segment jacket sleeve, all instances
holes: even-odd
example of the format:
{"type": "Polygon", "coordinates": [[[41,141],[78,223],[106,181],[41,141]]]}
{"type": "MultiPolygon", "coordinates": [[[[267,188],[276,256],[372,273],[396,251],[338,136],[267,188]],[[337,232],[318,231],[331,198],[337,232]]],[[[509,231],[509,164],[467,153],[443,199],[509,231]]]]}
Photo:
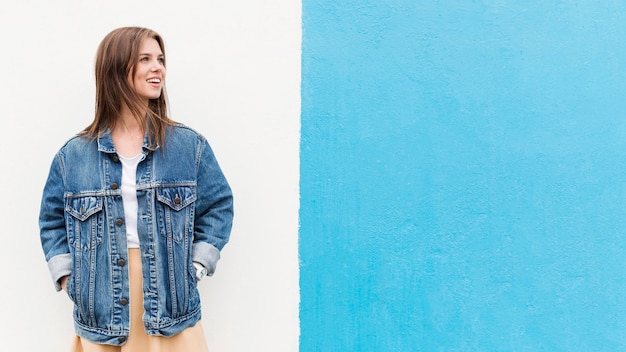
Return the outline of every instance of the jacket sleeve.
{"type": "Polygon", "coordinates": [[[208,270],[208,276],[213,274],[220,256],[220,252],[229,239],[232,225],[233,213],[233,198],[231,189],[221,170],[207,141],[202,138],[197,157],[197,198],[195,208],[194,237],[192,252],[192,260],[201,264],[208,270]]]}
{"type": "Polygon", "coordinates": [[[40,237],[44,253],[53,282],[57,291],[61,291],[60,279],[65,276],[70,275],[72,267],[66,232],[64,212],[64,178],[63,165],[59,154],[57,154],[52,163],[48,177],[43,192],[39,217],[40,237]]]}

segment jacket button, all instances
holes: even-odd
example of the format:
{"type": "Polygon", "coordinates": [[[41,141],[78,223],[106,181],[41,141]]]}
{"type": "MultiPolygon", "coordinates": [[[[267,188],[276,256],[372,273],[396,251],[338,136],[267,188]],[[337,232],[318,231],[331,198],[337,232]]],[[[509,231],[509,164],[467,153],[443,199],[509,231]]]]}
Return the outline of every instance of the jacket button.
{"type": "Polygon", "coordinates": [[[116,155],[115,154],[112,158],[113,162],[117,163],[118,161],[119,163],[119,157],[116,155]]]}
{"type": "Polygon", "coordinates": [[[124,336],[120,337],[119,336],[118,340],[121,344],[122,343],[126,341],[126,337],[124,336]]]}
{"type": "Polygon", "coordinates": [[[111,189],[116,190],[118,188],[118,184],[116,183],[112,183],[111,185],[111,189]]]}
{"type": "Polygon", "coordinates": [[[180,204],[181,203],[181,199],[180,197],[176,197],[174,200],[175,205],[176,204],[180,204]]]}
{"type": "Polygon", "coordinates": [[[124,298],[123,297],[120,301],[120,304],[124,306],[128,304],[128,300],[124,298]]]}
{"type": "Polygon", "coordinates": [[[115,222],[115,223],[117,226],[121,226],[123,224],[123,220],[121,219],[117,219],[115,222]]]}
{"type": "Polygon", "coordinates": [[[81,214],[84,214],[86,211],[85,207],[81,207],[81,211],[80,209],[81,214]]]}
{"type": "Polygon", "coordinates": [[[124,259],[119,259],[117,263],[118,263],[119,266],[124,266],[126,262],[124,259]]]}

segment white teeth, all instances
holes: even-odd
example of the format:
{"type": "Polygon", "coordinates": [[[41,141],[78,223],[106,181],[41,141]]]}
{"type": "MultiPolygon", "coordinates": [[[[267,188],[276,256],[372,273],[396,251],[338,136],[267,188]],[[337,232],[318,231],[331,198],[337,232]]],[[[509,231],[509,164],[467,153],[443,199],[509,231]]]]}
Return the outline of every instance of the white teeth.
{"type": "Polygon", "coordinates": [[[161,81],[160,79],[156,78],[152,79],[148,79],[147,82],[150,83],[160,83],[161,81]]]}

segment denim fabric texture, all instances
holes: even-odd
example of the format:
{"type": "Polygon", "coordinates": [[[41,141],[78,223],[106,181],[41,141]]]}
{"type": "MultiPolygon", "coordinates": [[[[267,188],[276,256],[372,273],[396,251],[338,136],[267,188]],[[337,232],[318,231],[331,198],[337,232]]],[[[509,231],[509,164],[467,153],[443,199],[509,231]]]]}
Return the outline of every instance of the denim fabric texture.
{"type": "MultiPolygon", "coordinates": [[[[138,231],[142,261],[144,301],[144,326],[149,335],[172,336],[197,322],[201,316],[200,300],[196,285],[194,261],[203,264],[213,274],[222,249],[229,239],[233,215],[233,199],[231,190],[206,139],[190,128],[178,124],[168,128],[163,148],[149,145],[147,135],[144,139],[141,161],[137,167],[138,231]]],[[[69,140],[54,157],[44,190],[39,218],[41,242],[53,281],[57,290],[61,289],[59,280],[68,274],[67,294],[74,303],[74,321],[77,334],[93,342],[116,345],[123,345],[129,334],[129,278],[126,263],[128,255],[121,187],[122,167],[108,129],[97,139],[75,137],[69,140]]]]}

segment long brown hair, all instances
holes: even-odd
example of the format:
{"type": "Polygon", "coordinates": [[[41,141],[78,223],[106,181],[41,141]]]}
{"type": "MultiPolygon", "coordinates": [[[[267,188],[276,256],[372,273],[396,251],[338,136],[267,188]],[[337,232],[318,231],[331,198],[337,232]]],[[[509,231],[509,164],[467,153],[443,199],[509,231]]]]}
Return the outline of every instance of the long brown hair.
{"type": "Polygon", "coordinates": [[[152,146],[162,145],[164,140],[167,126],[175,123],[168,116],[166,89],[164,85],[159,98],[149,100],[147,112],[141,98],[136,92],[129,81],[129,76],[133,77],[135,73],[140,47],[143,41],[150,38],[155,39],[164,55],[165,51],[163,39],[159,34],[150,29],[138,27],[122,27],[114,30],[105,37],[100,44],[97,51],[95,67],[96,93],[96,110],[94,120],[79,135],[95,138],[107,128],[112,130],[118,121],[122,104],[126,105],[139,123],[147,129],[149,141],[152,146]]]}

